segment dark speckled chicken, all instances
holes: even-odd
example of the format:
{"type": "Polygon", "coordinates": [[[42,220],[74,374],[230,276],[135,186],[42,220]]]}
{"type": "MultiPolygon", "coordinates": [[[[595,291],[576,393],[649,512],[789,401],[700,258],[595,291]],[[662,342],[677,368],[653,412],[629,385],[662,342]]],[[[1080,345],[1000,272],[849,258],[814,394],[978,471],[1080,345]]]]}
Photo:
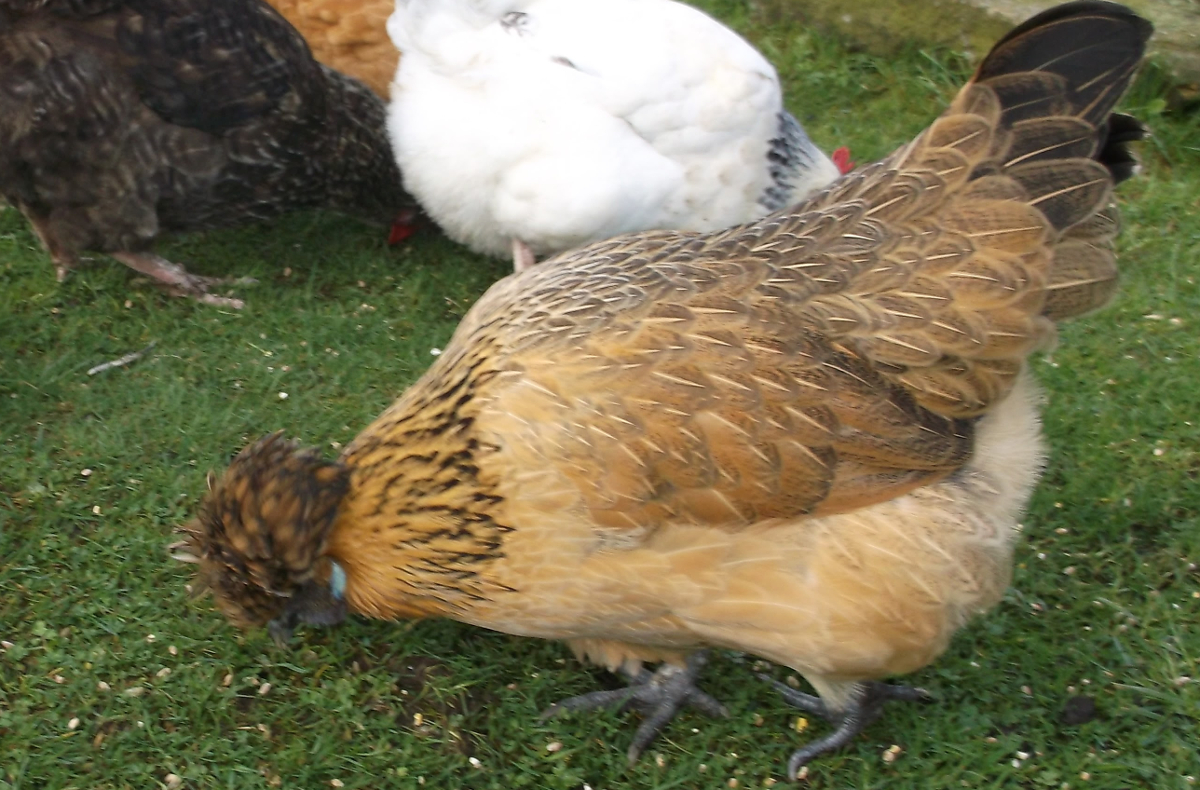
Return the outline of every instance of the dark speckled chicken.
{"type": "Polygon", "coordinates": [[[149,251],[160,233],[209,229],[271,218],[293,209],[327,207],[367,220],[388,223],[411,206],[384,134],[384,109],[379,99],[361,84],[315,62],[301,36],[267,4],[255,0],[0,0],[0,193],[28,217],[52,257],[62,281],[86,250],[105,252],[154,279],[171,293],[236,308],[242,301],[210,292],[224,280],[196,276],[149,251]]]}

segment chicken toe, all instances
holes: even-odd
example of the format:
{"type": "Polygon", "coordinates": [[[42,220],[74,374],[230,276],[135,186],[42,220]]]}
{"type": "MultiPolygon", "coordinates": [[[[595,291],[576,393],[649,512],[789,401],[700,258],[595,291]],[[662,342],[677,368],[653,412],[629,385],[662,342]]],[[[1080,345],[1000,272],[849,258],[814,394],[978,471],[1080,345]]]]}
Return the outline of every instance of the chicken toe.
{"type": "Polygon", "coordinates": [[[713,717],[727,717],[729,713],[725,706],[694,684],[707,661],[706,651],[699,651],[689,655],[685,668],[664,662],[653,672],[643,669],[635,676],[631,676],[629,686],[623,689],[600,691],[569,698],[554,704],[541,714],[543,718],[553,717],[564,711],[591,710],[604,707],[635,708],[647,716],[639,727],[627,752],[629,762],[634,763],[662,729],[683,707],[692,706],[713,717]]]}
{"type": "Polygon", "coordinates": [[[795,780],[801,768],[816,757],[844,746],[859,734],[880,715],[884,703],[891,700],[912,701],[931,701],[932,697],[926,690],[914,687],[876,682],[866,682],[857,684],[846,706],[839,710],[833,710],[818,697],[797,691],[761,673],[760,678],[772,684],[790,704],[806,712],[820,717],[838,726],[832,734],[808,744],[792,753],[787,766],[789,779],[795,780]]]}

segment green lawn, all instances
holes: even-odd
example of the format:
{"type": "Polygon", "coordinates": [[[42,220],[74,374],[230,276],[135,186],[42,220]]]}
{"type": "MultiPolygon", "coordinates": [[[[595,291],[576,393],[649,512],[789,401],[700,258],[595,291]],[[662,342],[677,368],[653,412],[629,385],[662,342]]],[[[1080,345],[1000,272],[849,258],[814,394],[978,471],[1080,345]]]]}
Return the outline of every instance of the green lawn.
{"type": "MultiPolygon", "coordinates": [[[[208,468],[221,468],[245,442],[276,428],[334,452],[422,372],[470,304],[508,265],[471,255],[429,230],[401,248],[387,248],[381,231],[334,216],[302,214],[277,224],[170,240],[160,250],[201,273],[253,275],[261,284],[239,289],[249,306],[237,314],[167,297],[103,257],[62,286],[19,213],[0,209],[0,695],[0,788],[194,788],[746,788],[781,782],[785,759],[802,738],[827,731],[821,722],[797,736],[794,714],[751,674],[751,658],[715,655],[706,685],[734,711],[727,721],[683,715],[631,770],[623,759],[637,716],[612,713],[539,722],[537,712],[560,697],[616,682],[605,673],[582,667],[558,644],[514,638],[448,622],[396,624],[358,620],[331,631],[301,630],[290,650],[276,649],[264,632],[243,634],[227,626],[208,600],[188,601],[188,570],[166,556],[171,529],[193,514],[208,468]],[[88,377],[90,367],[153,342],[156,348],[135,365],[88,377]]],[[[1169,113],[1153,78],[1145,78],[1126,104],[1152,125],[1156,138],[1142,147],[1146,175],[1121,189],[1123,290],[1113,307],[1063,327],[1059,349],[1036,365],[1050,400],[1044,416],[1053,459],[1028,516],[1012,589],[1001,606],[960,633],[943,659],[909,679],[936,692],[937,705],[892,707],[850,749],[813,763],[808,782],[816,788],[1189,788],[1200,773],[1200,341],[1200,116],[1169,113]],[[1095,700],[1095,715],[1083,723],[1061,717],[1072,696],[1095,700]],[[882,756],[893,743],[904,749],[893,762],[882,756]]],[[[883,155],[927,124],[967,73],[961,58],[917,53],[884,64],[793,28],[762,29],[738,1],[709,4],[759,44],[785,77],[790,106],[826,148],[848,143],[860,163],[883,155]]]]}

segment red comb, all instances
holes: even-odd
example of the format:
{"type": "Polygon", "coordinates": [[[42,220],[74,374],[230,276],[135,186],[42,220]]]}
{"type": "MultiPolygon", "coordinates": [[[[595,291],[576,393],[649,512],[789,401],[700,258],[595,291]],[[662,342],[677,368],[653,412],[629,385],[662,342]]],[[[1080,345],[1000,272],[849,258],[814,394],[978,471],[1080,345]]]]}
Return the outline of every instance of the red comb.
{"type": "Polygon", "coordinates": [[[415,222],[416,214],[415,210],[411,209],[405,209],[398,214],[391,225],[387,241],[388,245],[396,245],[412,236],[416,231],[416,226],[415,222]]]}
{"type": "Polygon", "coordinates": [[[833,151],[830,158],[843,176],[853,170],[856,165],[850,158],[850,152],[848,147],[842,146],[833,151]]]}

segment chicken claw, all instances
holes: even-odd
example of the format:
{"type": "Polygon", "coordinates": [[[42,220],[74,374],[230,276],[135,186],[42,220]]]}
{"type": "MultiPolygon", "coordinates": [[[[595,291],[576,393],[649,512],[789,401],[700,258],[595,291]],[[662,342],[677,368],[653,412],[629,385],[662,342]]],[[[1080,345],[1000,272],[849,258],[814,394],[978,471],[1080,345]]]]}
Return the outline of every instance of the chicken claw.
{"type": "Polygon", "coordinates": [[[710,695],[700,690],[694,683],[707,662],[707,651],[698,651],[688,656],[686,668],[663,662],[654,672],[644,669],[635,676],[631,676],[629,686],[623,689],[598,691],[565,699],[549,707],[541,714],[542,720],[554,717],[565,711],[589,710],[607,707],[636,708],[647,717],[639,727],[627,752],[627,758],[631,764],[637,761],[643,751],[682,707],[692,706],[713,717],[728,717],[729,713],[726,707],[710,695]]]}
{"type": "Polygon", "coordinates": [[[788,761],[788,778],[796,781],[800,768],[819,755],[842,747],[858,735],[881,714],[884,703],[892,700],[929,702],[934,698],[924,689],[909,686],[876,682],[865,682],[857,685],[846,707],[839,711],[832,710],[818,697],[797,691],[765,674],[759,673],[759,677],[773,685],[787,702],[803,711],[820,717],[838,726],[834,732],[795,751],[788,761]]]}

